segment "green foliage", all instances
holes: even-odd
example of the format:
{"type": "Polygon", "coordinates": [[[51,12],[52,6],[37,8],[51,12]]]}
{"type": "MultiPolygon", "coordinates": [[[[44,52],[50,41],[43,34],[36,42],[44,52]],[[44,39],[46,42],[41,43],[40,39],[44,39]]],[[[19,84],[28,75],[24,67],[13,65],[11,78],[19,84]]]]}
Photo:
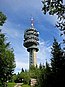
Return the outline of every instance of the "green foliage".
{"type": "Polygon", "coordinates": [[[38,84],[37,87],[51,87],[49,86],[50,84],[50,79],[49,81],[50,78],[51,68],[50,68],[48,63],[46,61],[46,66],[44,68],[43,65],[42,66],[43,68],[39,70],[41,71],[40,72],[37,79],[38,84]]]}
{"type": "Polygon", "coordinates": [[[24,72],[24,69],[22,67],[22,72],[24,72]]]}
{"type": "Polygon", "coordinates": [[[15,83],[21,83],[22,81],[22,77],[21,79],[19,72],[16,76],[16,74],[13,75],[13,78],[12,78],[15,83]]]}
{"type": "Polygon", "coordinates": [[[16,75],[17,74],[14,74],[12,79],[13,79],[14,82],[18,83],[22,83],[22,82],[26,84],[29,84],[30,79],[29,72],[25,70],[24,72],[22,71],[16,75]]]}
{"type": "MultiPolygon", "coordinates": [[[[23,82],[25,84],[30,84],[30,80],[31,78],[38,79],[39,75],[40,75],[42,70],[43,70],[43,68],[41,69],[37,67],[31,66],[29,71],[25,70],[24,72],[22,71],[16,75],[14,73],[13,77],[14,81],[15,82],[19,83],[17,82],[23,82]]],[[[42,65],[42,67],[43,67],[43,66],[42,65]]]]}
{"type": "MultiPolygon", "coordinates": [[[[38,84],[37,87],[57,87],[55,86],[60,87],[58,86],[62,87],[63,87],[63,84],[65,87],[65,82],[64,84],[65,78],[65,56],[63,54],[63,50],[61,49],[61,45],[59,44],[58,43],[56,39],[54,39],[54,42],[53,42],[51,54],[52,54],[51,61],[51,65],[50,67],[47,61],[46,62],[46,66],[44,68],[40,69],[40,72],[37,79],[38,84]]],[[[41,66],[42,68],[42,65],[41,66]]]]}
{"type": "Polygon", "coordinates": [[[22,72],[21,71],[20,76],[23,80],[23,81],[25,84],[29,84],[30,78],[30,77],[28,72],[22,72]]]}
{"type": "MultiPolygon", "coordinates": [[[[7,81],[11,80],[12,74],[14,70],[15,66],[14,55],[13,50],[14,49],[10,48],[10,43],[8,42],[7,44],[6,39],[5,35],[1,32],[1,31],[0,29],[0,86],[3,87],[7,87],[7,81]]],[[[0,14],[0,25],[1,27],[4,23],[6,19],[6,17],[1,11],[0,14]]]]}
{"type": "Polygon", "coordinates": [[[60,46],[60,44],[58,44],[58,43],[55,38],[54,40],[51,53],[52,53],[52,57],[51,61],[52,69],[54,72],[59,72],[57,71],[61,68],[63,61],[63,52],[60,46]]]}
{"type": "Polygon", "coordinates": [[[51,63],[53,76],[54,76],[53,79],[55,83],[52,85],[56,86],[57,85],[59,87],[60,84],[60,87],[62,87],[64,85],[65,86],[64,82],[65,78],[65,73],[64,75],[65,71],[65,67],[64,69],[65,65],[65,56],[63,56],[63,52],[61,48],[61,45],[59,44],[58,43],[55,38],[54,40],[51,53],[52,53],[51,63]]]}
{"type": "Polygon", "coordinates": [[[18,77],[16,76],[18,75],[14,74],[12,76],[12,82],[15,82],[16,78],[18,77]]]}
{"type": "Polygon", "coordinates": [[[2,25],[4,24],[6,19],[7,19],[5,15],[1,12],[0,13],[0,26],[4,26],[2,25]]]}
{"type": "Polygon", "coordinates": [[[55,86],[60,87],[58,86],[63,87],[63,84],[65,86],[64,82],[65,78],[65,73],[64,75],[65,71],[65,67],[64,69],[65,65],[65,6],[63,2],[63,0],[43,0],[42,3],[43,3],[43,7],[42,10],[44,13],[45,15],[48,11],[49,15],[56,15],[57,17],[57,19],[56,28],[57,26],[61,33],[60,35],[63,36],[63,42],[62,43],[63,47],[62,45],[63,50],[61,49],[61,45],[57,43],[59,42],[55,41],[57,40],[55,38],[54,41],[52,48],[52,52],[51,50],[52,56],[51,61],[52,71],[50,75],[51,76],[49,80],[51,80],[51,84],[52,83],[50,87],[57,87],[55,86]]]}
{"type": "Polygon", "coordinates": [[[31,86],[27,84],[23,84],[22,87],[29,87],[31,86]]]}
{"type": "Polygon", "coordinates": [[[44,0],[42,1],[43,5],[43,8],[42,9],[45,14],[47,13],[45,12],[49,12],[50,16],[51,15],[57,14],[57,15],[61,13],[63,14],[64,12],[64,8],[65,8],[63,4],[63,0],[44,0]]]}
{"type": "Polygon", "coordinates": [[[32,65],[29,71],[30,78],[35,78],[36,80],[40,72],[40,70],[36,67],[32,65]]]}
{"type": "Polygon", "coordinates": [[[16,84],[17,83],[8,83],[7,87],[14,87],[16,84]]]}
{"type": "MultiPolygon", "coordinates": [[[[5,82],[8,80],[10,80],[15,67],[14,55],[13,51],[10,47],[10,43],[6,43],[6,39],[4,34],[3,33],[2,34],[0,30],[0,80],[3,85],[5,85],[2,83],[5,82]]],[[[4,87],[5,87],[6,86],[4,86],[4,87]]]]}
{"type": "Polygon", "coordinates": [[[42,66],[40,62],[39,69],[42,69],[42,66]]]}

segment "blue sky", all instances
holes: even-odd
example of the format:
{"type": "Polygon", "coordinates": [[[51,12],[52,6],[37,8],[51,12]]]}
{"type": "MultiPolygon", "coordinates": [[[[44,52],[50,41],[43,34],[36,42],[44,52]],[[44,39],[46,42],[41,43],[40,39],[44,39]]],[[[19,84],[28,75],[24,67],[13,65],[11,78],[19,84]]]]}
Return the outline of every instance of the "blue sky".
{"type": "Polygon", "coordinates": [[[45,63],[46,59],[47,59],[49,63],[50,59],[51,54],[50,53],[51,49],[50,49],[52,45],[53,41],[53,39],[55,36],[58,40],[59,41],[63,38],[60,38],[58,28],[57,30],[54,24],[56,23],[56,16],[52,17],[54,16],[44,15],[43,12],[40,10],[42,9],[42,5],[41,0],[0,0],[0,11],[2,11],[7,17],[6,24],[5,22],[4,26],[0,27],[2,28],[2,32],[5,33],[6,36],[8,41],[11,43],[11,47],[13,47],[15,56],[16,66],[15,71],[16,73],[21,71],[22,67],[25,69],[28,69],[29,61],[28,63],[29,57],[29,55],[26,49],[25,47],[24,49],[23,42],[24,31],[30,27],[31,25],[31,23],[30,18],[33,17],[34,19],[34,26],[37,30],[38,32],[39,30],[39,52],[37,54],[37,61],[38,65],[40,63],[44,64],[42,63],[45,63]]]}

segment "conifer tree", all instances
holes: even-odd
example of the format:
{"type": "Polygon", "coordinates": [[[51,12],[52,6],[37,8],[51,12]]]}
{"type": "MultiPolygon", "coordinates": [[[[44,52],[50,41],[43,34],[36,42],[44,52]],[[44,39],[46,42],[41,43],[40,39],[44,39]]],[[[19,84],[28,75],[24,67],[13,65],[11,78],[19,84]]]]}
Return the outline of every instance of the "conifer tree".
{"type": "Polygon", "coordinates": [[[36,87],[51,87],[51,77],[50,79],[51,75],[51,69],[47,61],[46,62],[46,66],[43,67],[42,65],[40,66],[44,68],[41,69],[43,70],[40,69],[41,72],[40,73],[38,79],[38,86],[36,87]]]}
{"type": "Polygon", "coordinates": [[[40,62],[39,69],[41,70],[43,68],[41,63],[40,62]]]}
{"type": "Polygon", "coordinates": [[[5,22],[7,18],[6,15],[4,15],[1,11],[0,14],[0,26],[4,26],[3,25],[5,22]]]}
{"type": "MultiPolygon", "coordinates": [[[[61,46],[57,41],[55,38],[54,40],[51,53],[52,53],[51,64],[53,76],[54,78],[53,79],[55,83],[52,85],[56,86],[57,84],[57,87],[59,87],[59,85],[62,87],[63,87],[63,82],[65,78],[64,79],[65,75],[63,74],[65,69],[63,68],[65,65],[65,59],[63,55],[63,50],[62,52],[61,46]],[[64,76],[63,77],[63,75],[64,75],[64,76]]],[[[64,84],[64,86],[65,86],[65,85],[64,84]]]]}
{"type": "MultiPolygon", "coordinates": [[[[15,63],[13,50],[14,49],[10,48],[10,43],[8,42],[6,42],[6,38],[4,34],[3,34],[1,30],[0,31],[0,87],[7,87],[7,81],[10,80],[11,80],[12,74],[14,70],[15,66],[15,63]]],[[[2,26],[6,19],[6,17],[1,11],[0,13],[0,26],[2,26]]]]}
{"type": "Polygon", "coordinates": [[[10,80],[15,67],[15,63],[14,56],[13,49],[10,48],[10,43],[6,43],[6,39],[4,34],[0,32],[0,82],[2,83],[1,87],[6,87],[5,84],[7,81],[8,80],[10,80]]]}
{"type": "Polygon", "coordinates": [[[58,72],[60,69],[62,65],[63,61],[63,52],[61,48],[60,43],[59,45],[56,39],[54,39],[54,40],[51,53],[52,53],[51,64],[53,72],[58,72]]]}
{"type": "Polygon", "coordinates": [[[52,80],[51,79],[51,68],[48,62],[46,60],[46,64],[44,76],[44,80],[45,84],[44,87],[51,87],[52,80]]]}

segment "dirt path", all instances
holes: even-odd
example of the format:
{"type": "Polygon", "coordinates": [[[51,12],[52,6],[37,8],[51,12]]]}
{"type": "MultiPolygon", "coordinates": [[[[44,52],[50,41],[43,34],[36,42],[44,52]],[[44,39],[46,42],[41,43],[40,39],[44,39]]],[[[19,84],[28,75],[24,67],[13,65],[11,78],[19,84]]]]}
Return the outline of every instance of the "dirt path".
{"type": "Polygon", "coordinates": [[[13,87],[21,87],[22,83],[18,83],[13,87]]]}

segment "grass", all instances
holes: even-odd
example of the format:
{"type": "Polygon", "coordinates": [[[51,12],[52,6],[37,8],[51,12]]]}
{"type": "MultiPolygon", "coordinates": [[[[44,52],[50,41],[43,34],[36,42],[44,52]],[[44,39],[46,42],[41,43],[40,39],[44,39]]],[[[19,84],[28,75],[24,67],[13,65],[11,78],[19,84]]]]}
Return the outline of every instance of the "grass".
{"type": "Polygon", "coordinates": [[[17,84],[15,83],[8,83],[8,86],[6,87],[13,87],[17,84]]]}
{"type": "MultiPolygon", "coordinates": [[[[8,83],[8,86],[6,87],[13,87],[17,84],[15,83],[8,83]]],[[[22,87],[29,87],[31,86],[27,84],[23,84],[22,87]]]]}
{"type": "Polygon", "coordinates": [[[23,84],[22,87],[29,87],[31,86],[27,84],[23,84]]]}

